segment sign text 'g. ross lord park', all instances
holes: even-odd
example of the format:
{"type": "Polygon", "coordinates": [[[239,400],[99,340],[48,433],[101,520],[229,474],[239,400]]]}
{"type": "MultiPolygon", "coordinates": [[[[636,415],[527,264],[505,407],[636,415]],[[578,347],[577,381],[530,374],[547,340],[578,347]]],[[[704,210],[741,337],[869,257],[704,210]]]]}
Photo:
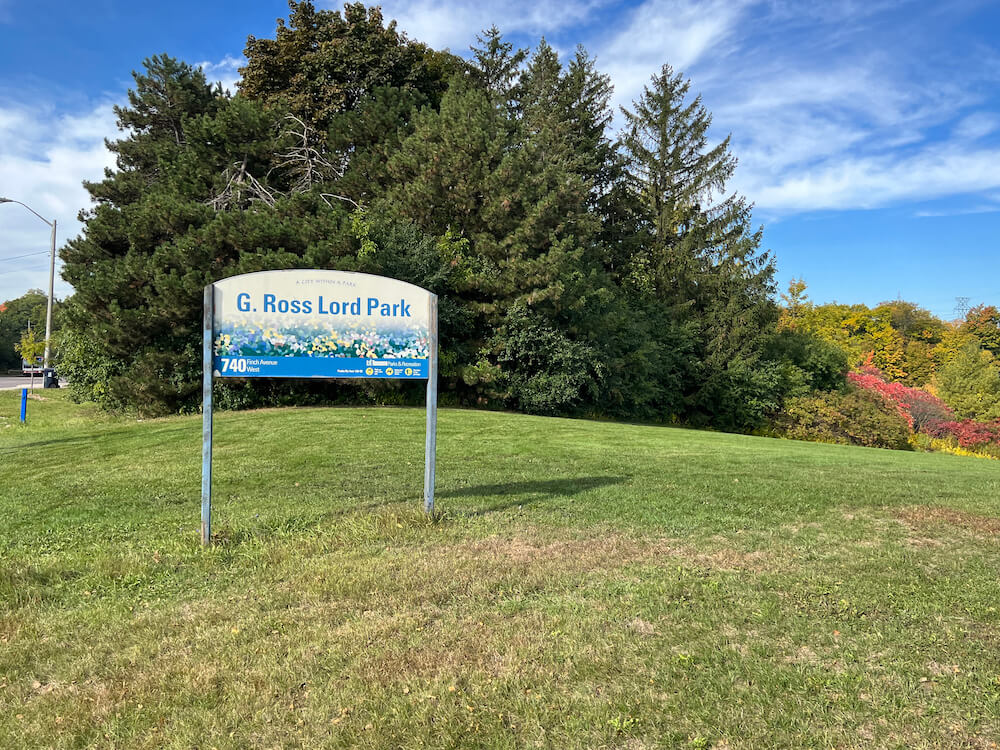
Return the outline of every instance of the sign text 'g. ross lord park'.
{"type": "Polygon", "coordinates": [[[424,508],[433,513],[436,440],[437,384],[437,296],[426,290],[399,280],[360,273],[313,269],[252,272],[220,280],[205,287],[203,334],[203,414],[202,543],[208,545],[211,539],[213,384],[214,377],[353,378],[427,379],[427,401],[424,488],[424,508]]]}

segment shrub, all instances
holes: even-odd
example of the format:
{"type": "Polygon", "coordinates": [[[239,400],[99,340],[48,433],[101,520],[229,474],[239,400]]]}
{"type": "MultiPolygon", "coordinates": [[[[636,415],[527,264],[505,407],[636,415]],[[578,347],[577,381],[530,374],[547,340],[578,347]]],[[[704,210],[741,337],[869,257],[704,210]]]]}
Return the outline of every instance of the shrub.
{"type": "Polygon", "coordinates": [[[925,431],[929,427],[940,422],[948,421],[954,419],[954,412],[939,398],[919,388],[909,388],[911,392],[908,397],[908,411],[913,421],[913,428],[917,431],[925,431]]]}
{"type": "Polygon", "coordinates": [[[109,410],[122,410],[125,405],[118,394],[112,386],[114,380],[124,368],[124,364],[101,350],[100,343],[96,338],[71,330],[63,332],[58,368],[59,376],[69,379],[69,392],[72,399],[77,402],[92,401],[109,410]]]}
{"type": "Polygon", "coordinates": [[[880,394],[866,389],[854,387],[844,392],[834,391],[789,399],[775,420],[774,427],[777,434],[791,439],[897,449],[908,449],[910,430],[908,421],[895,405],[880,394]]]}
{"type": "Polygon", "coordinates": [[[982,423],[971,420],[963,420],[961,421],[941,421],[928,426],[925,432],[933,438],[941,439],[950,437],[955,439],[961,448],[978,450],[990,445],[1000,446],[1000,422],[988,423],[982,423]]]}
{"type": "Polygon", "coordinates": [[[945,402],[923,389],[905,386],[899,383],[886,381],[883,374],[876,367],[866,366],[859,371],[848,373],[848,380],[857,387],[879,394],[892,403],[897,412],[905,419],[909,427],[915,431],[920,431],[928,425],[953,419],[955,414],[945,402]]]}
{"type": "Polygon", "coordinates": [[[810,333],[791,329],[783,329],[774,334],[768,344],[766,351],[767,358],[781,365],[783,395],[790,397],[800,396],[816,390],[825,391],[843,388],[848,364],[846,354],[838,347],[810,333]]]}
{"type": "Polygon", "coordinates": [[[500,386],[506,389],[505,399],[509,404],[529,413],[552,414],[569,411],[583,402],[587,394],[595,391],[599,381],[598,356],[586,343],[572,340],[540,314],[522,305],[514,305],[510,309],[504,322],[490,342],[499,370],[497,379],[500,386]]]}

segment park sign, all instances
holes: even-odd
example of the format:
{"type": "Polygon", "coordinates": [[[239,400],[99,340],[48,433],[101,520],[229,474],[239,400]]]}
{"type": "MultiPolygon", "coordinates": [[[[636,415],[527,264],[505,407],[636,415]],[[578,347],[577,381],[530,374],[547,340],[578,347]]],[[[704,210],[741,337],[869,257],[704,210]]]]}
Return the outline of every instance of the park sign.
{"type": "Polygon", "coordinates": [[[431,339],[430,323],[435,295],[422,288],[398,280],[366,274],[325,270],[284,270],[244,274],[214,283],[214,377],[237,377],[410,378],[427,379],[431,339]]]}
{"type": "Polygon", "coordinates": [[[429,291],[403,281],[368,274],[318,269],[296,269],[256,272],[223,279],[205,287],[203,337],[203,423],[202,544],[210,543],[212,451],[212,385],[214,378],[278,377],[283,378],[390,378],[427,380],[427,426],[425,448],[424,505],[427,512],[433,513],[437,396],[437,297],[429,291]]]}

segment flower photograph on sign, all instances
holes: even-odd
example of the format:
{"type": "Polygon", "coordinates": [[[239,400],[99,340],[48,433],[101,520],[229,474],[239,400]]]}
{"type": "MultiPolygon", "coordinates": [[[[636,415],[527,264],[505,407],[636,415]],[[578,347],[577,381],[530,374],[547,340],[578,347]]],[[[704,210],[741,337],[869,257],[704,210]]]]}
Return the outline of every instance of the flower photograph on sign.
{"type": "Polygon", "coordinates": [[[329,328],[313,325],[305,325],[279,330],[263,323],[236,324],[216,333],[214,350],[217,356],[325,357],[374,358],[428,358],[429,341],[425,330],[380,331],[368,326],[329,328]]]}

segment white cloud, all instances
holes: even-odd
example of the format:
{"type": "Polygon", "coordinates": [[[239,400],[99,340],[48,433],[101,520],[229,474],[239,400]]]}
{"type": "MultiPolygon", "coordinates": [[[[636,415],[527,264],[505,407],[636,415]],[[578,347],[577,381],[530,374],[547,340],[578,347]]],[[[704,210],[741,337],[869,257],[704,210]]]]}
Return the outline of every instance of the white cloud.
{"type": "MultiPolygon", "coordinates": [[[[57,220],[57,246],[79,233],[81,226],[77,219],[78,211],[90,205],[89,197],[82,185],[84,179],[100,179],[106,166],[113,166],[113,158],[104,145],[104,137],[113,137],[116,130],[112,106],[110,102],[96,105],[87,113],[55,116],[50,110],[0,106],[0,195],[25,203],[48,220],[57,220]]],[[[39,252],[49,250],[50,230],[36,217],[18,204],[0,204],[0,300],[17,297],[29,288],[48,288],[48,258],[39,252]],[[3,259],[27,254],[31,256],[10,262],[3,259]]],[[[56,296],[63,296],[70,292],[69,286],[56,278],[56,296]]]]}
{"type": "Polygon", "coordinates": [[[758,183],[746,185],[746,190],[763,209],[781,212],[793,212],[828,209],[877,208],[900,202],[977,193],[1000,188],[1000,175],[994,165],[1000,162],[1000,149],[967,150],[952,144],[930,145],[913,155],[883,155],[864,157],[837,156],[809,169],[797,169],[769,181],[757,176],[758,183]]]}
{"type": "Polygon", "coordinates": [[[766,212],[788,213],[824,209],[875,208],[912,200],[974,193],[1000,187],[1000,174],[991,168],[1000,152],[978,140],[994,131],[999,123],[993,114],[971,115],[953,126],[953,138],[942,139],[935,131],[953,121],[954,112],[975,103],[974,95],[926,86],[918,94],[902,93],[887,71],[862,72],[849,68],[842,70],[837,83],[825,75],[815,76],[813,86],[774,79],[763,98],[751,87],[748,94],[718,109],[717,131],[733,133],[734,150],[740,160],[735,185],[766,212]]]}
{"type": "MultiPolygon", "coordinates": [[[[455,54],[463,54],[475,41],[476,34],[495,24],[505,35],[524,34],[537,37],[586,23],[598,9],[607,4],[607,0],[513,0],[506,2],[499,0],[462,0],[446,3],[423,0],[412,2],[405,0],[389,0],[375,4],[381,6],[386,20],[396,19],[399,28],[411,38],[439,49],[450,48],[455,54]]],[[[340,2],[326,2],[327,6],[336,9],[342,7],[340,2]]]]}
{"type": "Polygon", "coordinates": [[[913,200],[975,193],[1000,187],[1000,182],[988,165],[996,163],[997,150],[977,141],[1000,129],[1000,116],[990,109],[984,93],[993,74],[978,64],[979,54],[942,61],[933,58],[935,26],[907,25],[905,2],[860,3],[849,0],[819,4],[753,0],[720,4],[679,0],[646,0],[628,21],[598,49],[598,59],[611,74],[619,104],[630,102],[664,61],[685,72],[713,116],[713,135],[719,141],[729,133],[740,166],[731,185],[756,203],[762,214],[774,216],[825,209],[873,208],[913,200]]]}
{"type": "Polygon", "coordinates": [[[982,204],[971,206],[967,208],[932,210],[922,210],[914,212],[914,216],[920,218],[931,218],[994,213],[1000,212],[1000,205],[989,205],[982,204]]]}
{"type": "Polygon", "coordinates": [[[616,103],[626,104],[636,98],[652,75],[658,73],[664,63],[669,63],[677,71],[688,72],[708,54],[719,55],[720,48],[736,31],[748,3],[731,0],[713,0],[709,2],[695,2],[691,0],[647,0],[632,13],[627,23],[598,49],[598,57],[602,63],[602,69],[610,75],[614,85],[616,103]]]}
{"type": "Polygon", "coordinates": [[[223,89],[233,94],[237,92],[237,85],[241,77],[238,69],[246,65],[246,59],[242,56],[227,56],[217,62],[205,61],[196,63],[195,67],[201,68],[210,83],[220,82],[223,89]]]}
{"type": "Polygon", "coordinates": [[[956,124],[953,133],[956,138],[966,140],[977,140],[997,131],[1000,127],[1000,117],[996,113],[976,112],[964,118],[956,124]]]}

